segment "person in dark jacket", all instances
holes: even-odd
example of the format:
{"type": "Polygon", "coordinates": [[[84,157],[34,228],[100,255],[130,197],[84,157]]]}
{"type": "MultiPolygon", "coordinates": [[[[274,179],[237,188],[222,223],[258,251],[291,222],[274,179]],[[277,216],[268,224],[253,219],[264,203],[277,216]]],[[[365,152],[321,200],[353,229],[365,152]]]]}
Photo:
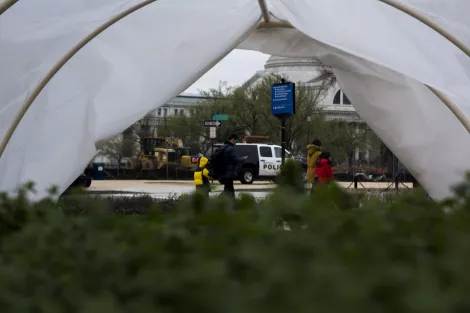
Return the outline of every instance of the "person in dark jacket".
{"type": "Polygon", "coordinates": [[[224,189],[223,194],[224,194],[230,197],[235,198],[235,192],[233,183],[237,176],[237,170],[239,165],[243,162],[244,158],[238,158],[235,152],[234,147],[239,137],[235,134],[232,134],[224,144],[223,148],[224,158],[223,156],[224,164],[224,168],[223,173],[218,180],[224,185],[224,189]]]}
{"type": "Polygon", "coordinates": [[[209,196],[209,195],[211,189],[210,184],[210,180],[212,179],[209,175],[209,171],[206,167],[209,160],[205,157],[203,156],[199,158],[199,159],[197,168],[194,171],[194,181],[196,186],[196,190],[203,192],[205,195],[209,196]]]}
{"type": "Polygon", "coordinates": [[[315,174],[318,179],[318,183],[328,183],[332,181],[333,179],[332,164],[330,158],[330,153],[325,151],[326,152],[322,152],[318,158],[317,163],[315,167],[315,174]]]}

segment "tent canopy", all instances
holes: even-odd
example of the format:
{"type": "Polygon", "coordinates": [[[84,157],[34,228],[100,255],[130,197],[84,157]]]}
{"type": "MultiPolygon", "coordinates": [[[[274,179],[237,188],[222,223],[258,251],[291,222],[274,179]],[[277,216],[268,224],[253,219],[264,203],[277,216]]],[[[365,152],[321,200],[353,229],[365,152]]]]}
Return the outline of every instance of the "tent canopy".
{"type": "MultiPolygon", "coordinates": [[[[447,38],[411,16],[378,0],[156,0],[80,0],[20,0],[0,15],[0,138],[5,138],[28,99],[32,99],[29,107],[13,133],[0,159],[0,190],[12,192],[22,183],[35,181],[39,199],[51,185],[58,185],[61,192],[70,185],[96,153],[98,145],[120,133],[150,111],[165,103],[187,88],[234,48],[253,50],[279,56],[294,57],[315,57],[333,68],[341,88],[347,93],[358,113],[434,198],[439,199],[449,195],[451,186],[461,181],[465,172],[470,169],[470,135],[465,126],[470,117],[470,57],[447,38]],[[449,108],[449,104],[454,104],[454,113],[449,108]]],[[[470,9],[468,0],[399,0],[404,4],[430,19],[466,46],[470,45],[470,23],[465,13],[470,9]]]]}

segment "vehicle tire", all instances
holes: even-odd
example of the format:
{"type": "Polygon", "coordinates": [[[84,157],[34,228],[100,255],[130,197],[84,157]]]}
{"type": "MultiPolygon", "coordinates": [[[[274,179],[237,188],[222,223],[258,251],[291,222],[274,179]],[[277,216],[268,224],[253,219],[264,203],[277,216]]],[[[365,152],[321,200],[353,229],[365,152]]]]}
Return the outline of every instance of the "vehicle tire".
{"type": "Polygon", "coordinates": [[[84,182],[83,187],[85,188],[89,188],[91,186],[92,180],[91,178],[87,177],[84,182]]]}
{"type": "Polygon", "coordinates": [[[243,184],[251,184],[254,182],[254,178],[255,178],[253,169],[249,168],[244,168],[241,170],[240,177],[240,182],[243,184]]]}

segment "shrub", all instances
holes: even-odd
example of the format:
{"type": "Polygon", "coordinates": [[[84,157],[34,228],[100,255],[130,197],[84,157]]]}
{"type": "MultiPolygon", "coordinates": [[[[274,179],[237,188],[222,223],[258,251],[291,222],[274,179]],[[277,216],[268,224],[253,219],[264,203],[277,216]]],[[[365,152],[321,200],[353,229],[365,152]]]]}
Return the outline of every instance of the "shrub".
{"type": "Polygon", "coordinates": [[[304,196],[290,183],[285,184],[265,201],[257,204],[251,196],[245,196],[237,203],[238,211],[232,211],[230,200],[219,198],[210,200],[198,194],[169,202],[161,202],[143,197],[123,199],[92,199],[77,195],[55,202],[48,200],[33,204],[26,200],[27,189],[22,189],[17,198],[0,197],[0,306],[4,312],[254,312],[467,312],[470,308],[467,291],[470,286],[470,273],[467,269],[470,259],[470,178],[468,183],[458,187],[454,198],[442,203],[433,202],[421,194],[399,196],[392,201],[362,200],[361,207],[336,187],[318,189],[310,196],[304,196]],[[275,226],[284,221],[288,215],[291,232],[275,226]]]}

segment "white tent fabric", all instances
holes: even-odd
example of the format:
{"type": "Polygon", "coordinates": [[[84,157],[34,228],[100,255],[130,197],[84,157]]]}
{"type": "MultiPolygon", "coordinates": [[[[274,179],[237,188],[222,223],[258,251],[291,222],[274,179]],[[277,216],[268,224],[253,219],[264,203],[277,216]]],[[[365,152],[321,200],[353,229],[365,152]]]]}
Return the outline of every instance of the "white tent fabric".
{"type": "Polygon", "coordinates": [[[435,198],[442,198],[449,195],[449,187],[462,180],[464,172],[469,169],[470,145],[470,136],[449,109],[420,82],[368,61],[351,55],[317,41],[294,29],[279,29],[275,31],[259,30],[253,33],[238,48],[263,51],[286,57],[317,57],[325,64],[333,67],[341,87],[352,101],[359,114],[414,175],[435,198]],[[458,148],[458,153],[441,153],[445,151],[454,151],[458,148]]]}
{"type": "Polygon", "coordinates": [[[468,46],[470,46],[470,26],[468,22],[468,12],[470,12],[470,2],[467,0],[454,0],[450,1],[434,0],[399,0],[397,1],[412,8],[425,15],[438,25],[443,28],[468,46]]]}
{"type": "MultiPolygon", "coordinates": [[[[293,26],[310,37],[356,56],[395,70],[429,85],[437,88],[449,95],[461,96],[470,99],[470,58],[440,35],[420,22],[399,11],[376,0],[362,0],[360,6],[356,1],[341,0],[331,1],[323,0],[319,1],[301,0],[272,0],[271,2],[293,26]],[[341,15],[341,24],[330,16],[341,15]],[[356,18],[362,16],[366,18],[356,18]]],[[[467,114],[470,115],[470,102],[460,104],[467,114]]]]}
{"type": "Polygon", "coordinates": [[[25,99],[27,92],[32,90],[39,81],[60,58],[80,40],[111,17],[140,2],[140,0],[110,0],[96,1],[92,0],[74,1],[56,1],[47,3],[43,1],[29,0],[21,0],[0,16],[0,105],[0,135],[3,136],[6,129],[21,104],[25,99]]]}
{"type": "MultiPolygon", "coordinates": [[[[269,0],[269,7],[275,16],[291,23],[297,29],[258,29],[240,44],[262,16],[256,0],[158,0],[112,26],[83,49],[53,78],[25,116],[0,161],[0,190],[12,191],[20,184],[33,179],[37,183],[38,197],[44,196],[44,190],[54,183],[63,190],[73,181],[96,151],[96,144],[122,131],[149,111],[163,104],[195,81],[219,59],[236,46],[281,56],[316,57],[334,68],[340,84],[361,116],[426,188],[430,195],[437,199],[447,196],[452,185],[460,181],[465,170],[470,169],[470,135],[446,106],[423,85],[429,85],[449,95],[466,115],[470,115],[470,58],[433,30],[411,17],[376,0],[269,0]]],[[[0,129],[3,135],[25,97],[57,60],[80,39],[107,19],[140,1],[101,0],[76,2],[59,0],[23,0],[0,16],[0,129]]],[[[470,6],[465,0],[447,0],[453,6],[444,10],[441,1],[400,0],[419,9],[465,42],[469,42],[466,31],[470,24],[462,15],[470,6]]]]}
{"type": "MultiPolygon", "coordinates": [[[[127,17],[104,32],[78,53],[51,81],[33,104],[18,127],[0,161],[0,190],[14,191],[18,185],[31,180],[36,183],[37,197],[43,197],[47,188],[54,184],[59,186],[62,191],[81,173],[96,152],[96,143],[113,137],[154,108],[165,103],[188,87],[234,48],[258,21],[261,13],[257,3],[250,0],[216,0],[204,1],[204,5],[192,0],[159,0],[127,17]]],[[[2,120],[1,129],[5,129],[31,89],[50,67],[48,55],[51,51],[60,50],[59,56],[72,45],[65,43],[60,12],[49,16],[49,7],[70,7],[61,0],[41,1],[43,18],[41,22],[48,26],[48,33],[42,28],[35,28],[36,21],[32,19],[27,39],[23,23],[7,23],[23,18],[29,7],[22,1],[13,7],[0,17],[2,24],[0,69],[8,68],[14,79],[15,90],[1,84],[0,89],[2,111],[10,107],[10,113],[2,120]],[[33,70],[42,71],[34,75],[28,75],[33,70]]],[[[84,28],[81,21],[88,12],[78,12],[77,18],[81,19],[73,23],[73,15],[65,16],[68,23],[78,28],[84,28]]],[[[89,20],[101,23],[112,13],[107,11],[89,20]]],[[[9,80],[7,73],[2,70],[2,80],[9,80]]]]}

